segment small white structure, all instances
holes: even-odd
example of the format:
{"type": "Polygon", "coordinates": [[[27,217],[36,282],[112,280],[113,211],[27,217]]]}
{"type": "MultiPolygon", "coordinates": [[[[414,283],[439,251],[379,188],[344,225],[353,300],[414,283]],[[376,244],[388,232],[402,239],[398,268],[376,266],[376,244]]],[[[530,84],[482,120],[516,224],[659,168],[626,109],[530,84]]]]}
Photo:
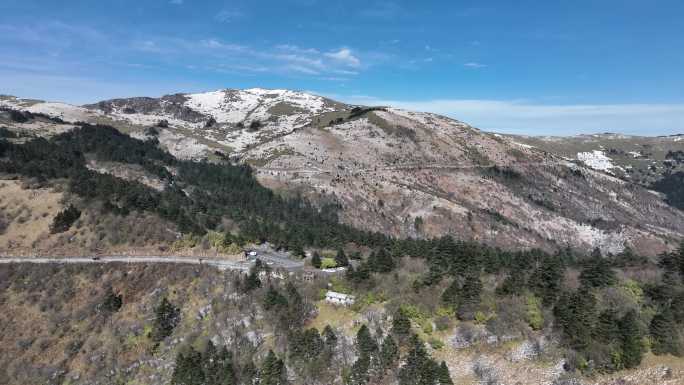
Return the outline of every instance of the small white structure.
{"type": "Polygon", "coordinates": [[[351,295],[336,292],[332,291],[327,291],[325,299],[326,302],[337,305],[350,306],[355,302],[355,297],[351,295]]]}

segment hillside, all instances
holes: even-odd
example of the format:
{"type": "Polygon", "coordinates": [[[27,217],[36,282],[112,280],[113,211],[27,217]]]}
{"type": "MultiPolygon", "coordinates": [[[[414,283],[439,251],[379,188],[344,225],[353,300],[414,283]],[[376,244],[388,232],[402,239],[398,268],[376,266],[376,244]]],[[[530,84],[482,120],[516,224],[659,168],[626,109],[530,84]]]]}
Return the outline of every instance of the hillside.
{"type": "MultiPolygon", "coordinates": [[[[289,384],[381,385],[526,384],[552,385],[681,384],[684,347],[684,243],[676,252],[659,253],[677,247],[682,214],[652,192],[614,176],[443,117],[382,107],[332,106],[337,110],[312,113],[275,133],[266,115],[220,114],[180,127],[173,113],[201,114],[185,105],[195,97],[183,96],[178,103],[142,99],[153,126],[123,120],[113,110],[141,108],[141,99],[111,102],[112,111],[56,104],[63,113],[46,113],[45,103],[4,98],[0,120],[0,256],[27,255],[24,259],[0,259],[0,325],[0,384],[71,384],[276,385],[289,384]],[[253,139],[243,150],[221,150],[205,135],[216,126],[253,139]],[[193,132],[207,143],[187,149],[168,139],[171,131],[185,142],[200,143],[181,132],[193,132]],[[327,296],[350,299],[347,307],[327,302],[327,296]],[[78,114],[92,123],[62,120],[69,113],[78,114]]],[[[249,111],[263,110],[268,96],[249,111]]]]}
{"type": "MultiPolygon", "coordinates": [[[[199,94],[180,94],[154,98],[115,99],[81,107],[4,97],[0,101],[3,105],[62,118],[66,121],[78,120],[111,125],[138,138],[156,137],[162,146],[178,158],[219,160],[226,157],[255,168],[257,178],[262,184],[287,194],[300,194],[316,202],[333,202],[341,206],[340,217],[344,222],[363,229],[404,237],[431,237],[449,234],[506,248],[540,247],[549,250],[569,247],[586,251],[597,247],[606,252],[617,253],[628,247],[640,252],[655,254],[674,247],[684,232],[684,214],[666,204],[661,196],[645,189],[654,178],[645,178],[635,183],[612,170],[596,169],[574,159],[577,152],[590,151],[593,145],[567,145],[547,139],[515,138],[482,132],[464,123],[436,115],[385,108],[354,107],[305,93],[283,90],[250,89],[246,90],[223,90],[199,94]]],[[[45,135],[69,129],[69,125],[6,122],[10,128],[45,135]]],[[[667,152],[677,148],[654,145],[659,139],[644,139],[642,155],[665,159],[667,152]]],[[[631,157],[627,148],[614,146],[625,157],[631,157]]],[[[633,158],[642,163],[651,161],[633,158]]]]}

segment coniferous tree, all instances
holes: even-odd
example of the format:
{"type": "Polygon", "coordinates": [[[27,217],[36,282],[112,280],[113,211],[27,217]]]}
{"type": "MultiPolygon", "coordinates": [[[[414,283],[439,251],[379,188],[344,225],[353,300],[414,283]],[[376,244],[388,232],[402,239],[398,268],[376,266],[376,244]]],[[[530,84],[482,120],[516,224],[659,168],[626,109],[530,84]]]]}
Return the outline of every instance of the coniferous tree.
{"type": "Polygon", "coordinates": [[[667,309],[660,312],[653,317],[649,329],[652,341],[652,350],[655,355],[670,354],[677,356],[682,355],[681,338],[680,332],[674,320],[672,312],[667,309]]]}
{"type": "Polygon", "coordinates": [[[439,369],[439,365],[428,356],[423,343],[418,337],[414,335],[411,340],[411,348],[406,358],[405,363],[401,368],[398,376],[400,385],[436,385],[439,369]]]}
{"type": "Polygon", "coordinates": [[[480,302],[480,297],[482,289],[482,284],[479,275],[475,274],[468,274],[461,290],[458,300],[458,305],[456,310],[459,318],[467,320],[474,318],[475,311],[480,302]]]}
{"type": "Polygon", "coordinates": [[[270,350],[262,365],[261,369],[259,372],[260,380],[259,385],[283,385],[287,384],[286,373],[286,369],[283,361],[276,356],[274,352],[270,350]]]}
{"type": "Polygon", "coordinates": [[[622,361],[625,368],[634,368],[640,364],[643,356],[644,350],[642,342],[642,335],[638,323],[637,315],[636,311],[632,310],[625,314],[619,323],[619,327],[621,335],[622,361]]]}
{"type": "Polygon", "coordinates": [[[392,328],[391,332],[395,335],[401,340],[403,340],[408,337],[411,331],[411,322],[409,318],[403,309],[399,308],[393,315],[392,328]]]}
{"type": "Polygon", "coordinates": [[[596,299],[593,293],[585,288],[583,288],[572,294],[566,293],[562,295],[554,308],[554,314],[559,325],[562,327],[564,340],[569,346],[577,350],[583,350],[590,344],[597,317],[596,312],[596,299]]]}
{"type": "Polygon", "coordinates": [[[330,350],[334,350],[337,346],[338,340],[337,336],[334,331],[330,325],[326,325],[323,332],[323,338],[325,342],[326,347],[330,350]]]}
{"type": "Polygon", "coordinates": [[[202,354],[191,347],[187,353],[178,353],[176,360],[176,365],[173,372],[171,382],[174,385],[204,385],[206,382],[204,372],[202,368],[202,354]]]}
{"type": "Polygon", "coordinates": [[[377,353],[378,349],[377,344],[371,335],[369,330],[364,323],[357,333],[356,339],[356,343],[357,349],[361,355],[368,355],[369,357],[377,353]]]}
{"type": "Polygon", "coordinates": [[[397,345],[391,335],[387,335],[384,339],[381,346],[380,351],[380,357],[379,359],[383,374],[388,370],[394,367],[399,357],[399,350],[397,345]]]}
{"type": "Polygon", "coordinates": [[[450,372],[445,362],[443,361],[442,361],[439,367],[439,369],[437,375],[438,384],[441,385],[454,385],[454,384],[451,378],[450,372]]]}
{"type": "Polygon", "coordinates": [[[277,290],[273,286],[269,286],[269,288],[265,296],[263,305],[264,309],[268,311],[274,309],[280,309],[287,308],[288,304],[287,298],[286,298],[277,290]]]}
{"type": "Polygon", "coordinates": [[[374,272],[383,273],[387,273],[393,270],[395,265],[393,257],[384,249],[386,248],[381,248],[376,252],[372,253],[369,259],[369,265],[370,269],[374,272]]]}
{"type": "Polygon", "coordinates": [[[344,267],[349,265],[349,262],[347,257],[342,248],[339,248],[335,257],[335,261],[338,267],[344,267]]]}
{"type": "Polygon", "coordinates": [[[172,334],[173,330],[180,321],[180,309],[171,304],[165,296],[160,303],[155,309],[155,317],[151,334],[152,341],[159,342],[172,334]]]}
{"type": "Polygon", "coordinates": [[[313,267],[320,269],[321,268],[321,264],[322,262],[320,254],[316,251],[313,252],[313,253],[311,262],[313,267]]]}
{"type": "Polygon", "coordinates": [[[561,258],[557,255],[547,255],[542,257],[538,266],[530,278],[529,285],[535,293],[542,299],[542,303],[547,306],[551,305],[557,298],[561,290],[562,281],[564,273],[565,267],[561,258]]]}
{"type": "Polygon", "coordinates": [[[601,257],[594,257],[587,262],[586,262],[579,278],[580,282],[584,287],[589,288],[603,287],[612,285],[617,282],[617,278],[608,259],[601,257]]]}
{"type": "Polygon", "coordinates": [[[454,279],[452,282],[442,294],[441,298],[443,303],[448,306],[453,307],[451,308],[456,309],[458,305],[459,296],[460,290],[460,286],[458,280],[454,279]]]}
{"type": "Polygon", "coordinates": [[[81,211],[74,206],[70,204],[66,209],[58,213],[55,217],[51,226],[50,231],[54,234],[64,232],[68,230],[75,221],[79,219],[81,215],[81,211]]]}
{"type": "Polygon", "coordinates": [[[350,376],[350,380],[352,384],[357,385],[366,384],[370,379],[371,364],[377,359],[378,348],[377,344],[371,335],[366,325],[364,323],[357,333],[356,339],[357,359],[352,366],[350,376]]]}
{"type": "Polygon", "coordinates": [[[260,287],[261,287],[261,281],[259,275],[261,268],[261,261],[257,259],[254,266],[252,266],[248,275],[245,279],[245,281],[242,287],[245,292],[250,292],[260,287]]]}
{"type": "Polygon", "coordinates": [[[102,304],[102,309],[104,312],[111,313],[119,311],[122,305],[122,296],[115,293],[111,287],[110,287],[107,292],[105,296],[104,300],[102,304]]]}

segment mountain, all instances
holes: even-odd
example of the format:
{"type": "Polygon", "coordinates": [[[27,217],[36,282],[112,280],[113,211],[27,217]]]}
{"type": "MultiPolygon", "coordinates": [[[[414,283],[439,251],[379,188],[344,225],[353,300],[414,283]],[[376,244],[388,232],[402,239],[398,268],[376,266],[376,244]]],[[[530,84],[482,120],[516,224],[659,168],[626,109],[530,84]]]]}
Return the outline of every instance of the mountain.
{"type": "MultiPolygon", "coordinates": [[[[225,158],[254,167],[261,183],[286,195],[301,195],[321,204],[333,202],[341,207],[340,219],[356,227],[402,237],[431,237],[448,234],[505,248],[540,248],[552,250],[568,247],[586,251],[599,247],[603,252],[618,253],[626,247],[651,255],[673,248],[684,233],[684,213],[664,203],[664,196],[602,165],[607,161],[598,155],[576,160],[578,152],[593,152],[593,146],[577,141],[514,137],[483,132],[462,122],[434,114],[406,111],[389,107],[351,106],[307,93],[285,90],[246,89],[169,95],[158,98],[114,99],[83,106],[1,97],[0,105],[61,118],[65,121],[83,121],[109,124],[138,138],[156,136],[163,147],[179,158],[217,160],[225,158]]],[[[67,128],[63,125],[12,122],[10,128],[48,135],[67,128]]],[[[643,150],[620,147],[626,157],[640,160],[658,139],[643,140],[643,150]]],[[[664,159],[667,153],[660,149],[651,151],[664,159]]],[[[610,156],[612,147],[603,145],[610,156]]]]}
{"type": "Polygon", "coordinates": [[[684,170],[684,135],[678,135],[650,137],[605,133],[604,134],[582,135],[567,137],[550,137],[508,136],[513,140],[533,147],[569,158],[582,160],[588,166],[645,186],[650,186],[668,174],[684,170]]]}

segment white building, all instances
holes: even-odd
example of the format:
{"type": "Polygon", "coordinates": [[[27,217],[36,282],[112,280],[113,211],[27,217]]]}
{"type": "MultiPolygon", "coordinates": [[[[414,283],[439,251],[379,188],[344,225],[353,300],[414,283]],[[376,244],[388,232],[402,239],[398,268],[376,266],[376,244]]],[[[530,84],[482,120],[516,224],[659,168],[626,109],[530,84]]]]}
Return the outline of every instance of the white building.
{"type": "Polygon", "coordinates": [[[351,295],[336,292],[332,291],[327,291],[325,301],[332,304],[339,305],[349,306],[353,304],[355,300],[355,297],[351,295]]]}

